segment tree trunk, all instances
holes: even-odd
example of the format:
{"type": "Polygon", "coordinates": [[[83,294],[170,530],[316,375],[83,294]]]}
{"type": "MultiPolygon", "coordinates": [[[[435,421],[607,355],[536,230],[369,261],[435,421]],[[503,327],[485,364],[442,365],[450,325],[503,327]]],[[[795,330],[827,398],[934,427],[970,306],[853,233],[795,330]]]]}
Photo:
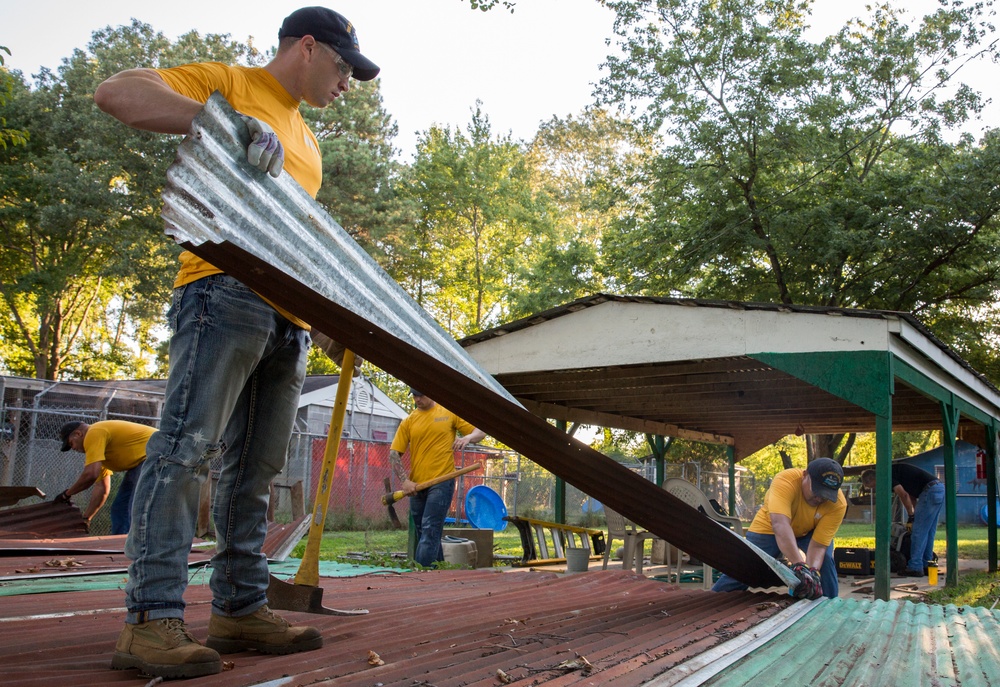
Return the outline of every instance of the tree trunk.
{"type": "Polygon", "coordinates": [[[856,433],[841,433],[837,434],[814,434],[806,436],[807,458],[809,462],[820,457],[829,457],[843,465],[856,440],[856,433]]]}
{"type": "Polygon", "coordinates": [[[783,469],[790,469],[793,467],[792,460],[790,456],[787,452],[783,450],[779,450],[779,454],[781,458],[782,462],[783,469]]]}

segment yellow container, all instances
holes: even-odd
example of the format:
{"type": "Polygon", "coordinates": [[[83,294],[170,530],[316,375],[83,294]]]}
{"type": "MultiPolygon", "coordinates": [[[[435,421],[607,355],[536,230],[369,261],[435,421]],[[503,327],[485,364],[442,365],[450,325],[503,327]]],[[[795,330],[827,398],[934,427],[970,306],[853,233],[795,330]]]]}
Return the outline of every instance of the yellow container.
{"type": "Polygon", "coordinates": [[[934,586],[938,585],[938,568],[937,563],[933,562],[928,562],[928,584],[934,586]]]}

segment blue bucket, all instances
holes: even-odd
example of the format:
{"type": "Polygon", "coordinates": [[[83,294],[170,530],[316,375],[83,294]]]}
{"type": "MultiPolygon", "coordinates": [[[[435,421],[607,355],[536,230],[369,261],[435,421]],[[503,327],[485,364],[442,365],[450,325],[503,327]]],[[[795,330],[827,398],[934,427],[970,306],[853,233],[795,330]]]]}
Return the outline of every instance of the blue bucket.
{"type": "Polygon", "coordinates": [[[473,487],[467,492],[465,500],[465,511],[466,517],[475,528],[484,529],[491,529],[496,532],[503,531],[509,523],[503,518],[507,516],[507,509],[501,497],[492,489],[484,485],[478,485],[473,487]]]}
{"type": "MultiPolygon", "coordinates": [[[[981,520],[984,525],[989,525],[988,516],[988,504],[984,504],[980,510],[980,516],[981,520]]],[[[997,507],[998,517],[1000,517],[1000,502],[998,502],[997,507]]]]}

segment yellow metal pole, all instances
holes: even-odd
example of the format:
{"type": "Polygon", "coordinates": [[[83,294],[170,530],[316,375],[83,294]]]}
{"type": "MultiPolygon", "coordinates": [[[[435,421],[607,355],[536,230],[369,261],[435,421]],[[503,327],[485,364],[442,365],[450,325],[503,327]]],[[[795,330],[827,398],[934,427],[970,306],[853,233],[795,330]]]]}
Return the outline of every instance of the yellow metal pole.
{"type": "Polygon", "coordinates": [[[295,585],[318,586],[319,576],[319,554],[325,521],[329,505],[332,483],[344,422],[354,368],[355,356],[352,351],[346,349],[344,356],[320,476],[314,503],[312,519],[309,530],[305,552],[295,577],[295,585]]]}

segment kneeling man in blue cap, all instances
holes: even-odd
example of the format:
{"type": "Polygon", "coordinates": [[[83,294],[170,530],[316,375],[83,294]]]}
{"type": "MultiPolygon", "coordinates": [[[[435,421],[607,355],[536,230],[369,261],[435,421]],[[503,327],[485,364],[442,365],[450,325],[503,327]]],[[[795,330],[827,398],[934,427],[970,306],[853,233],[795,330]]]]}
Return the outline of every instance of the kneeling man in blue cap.
{"type": "MultiPolygon", "coordinates": [[[[847,501],[840,489],[843,479],[843,470],[840,464],[829,458],[818,458],[808,464],[806,469],[795,468],[784,470],[775,476],[746,535],[747,540],[775,558],[783,556],[801,581],[794,593],[802,598],[838,597],[839,589],[835,562],[833,557],[834,539],[847,510],[847,501]]],[[[716,592],[746,590],[748,585],[728,575],[722,575],[712,588],[716,592]]]]}

